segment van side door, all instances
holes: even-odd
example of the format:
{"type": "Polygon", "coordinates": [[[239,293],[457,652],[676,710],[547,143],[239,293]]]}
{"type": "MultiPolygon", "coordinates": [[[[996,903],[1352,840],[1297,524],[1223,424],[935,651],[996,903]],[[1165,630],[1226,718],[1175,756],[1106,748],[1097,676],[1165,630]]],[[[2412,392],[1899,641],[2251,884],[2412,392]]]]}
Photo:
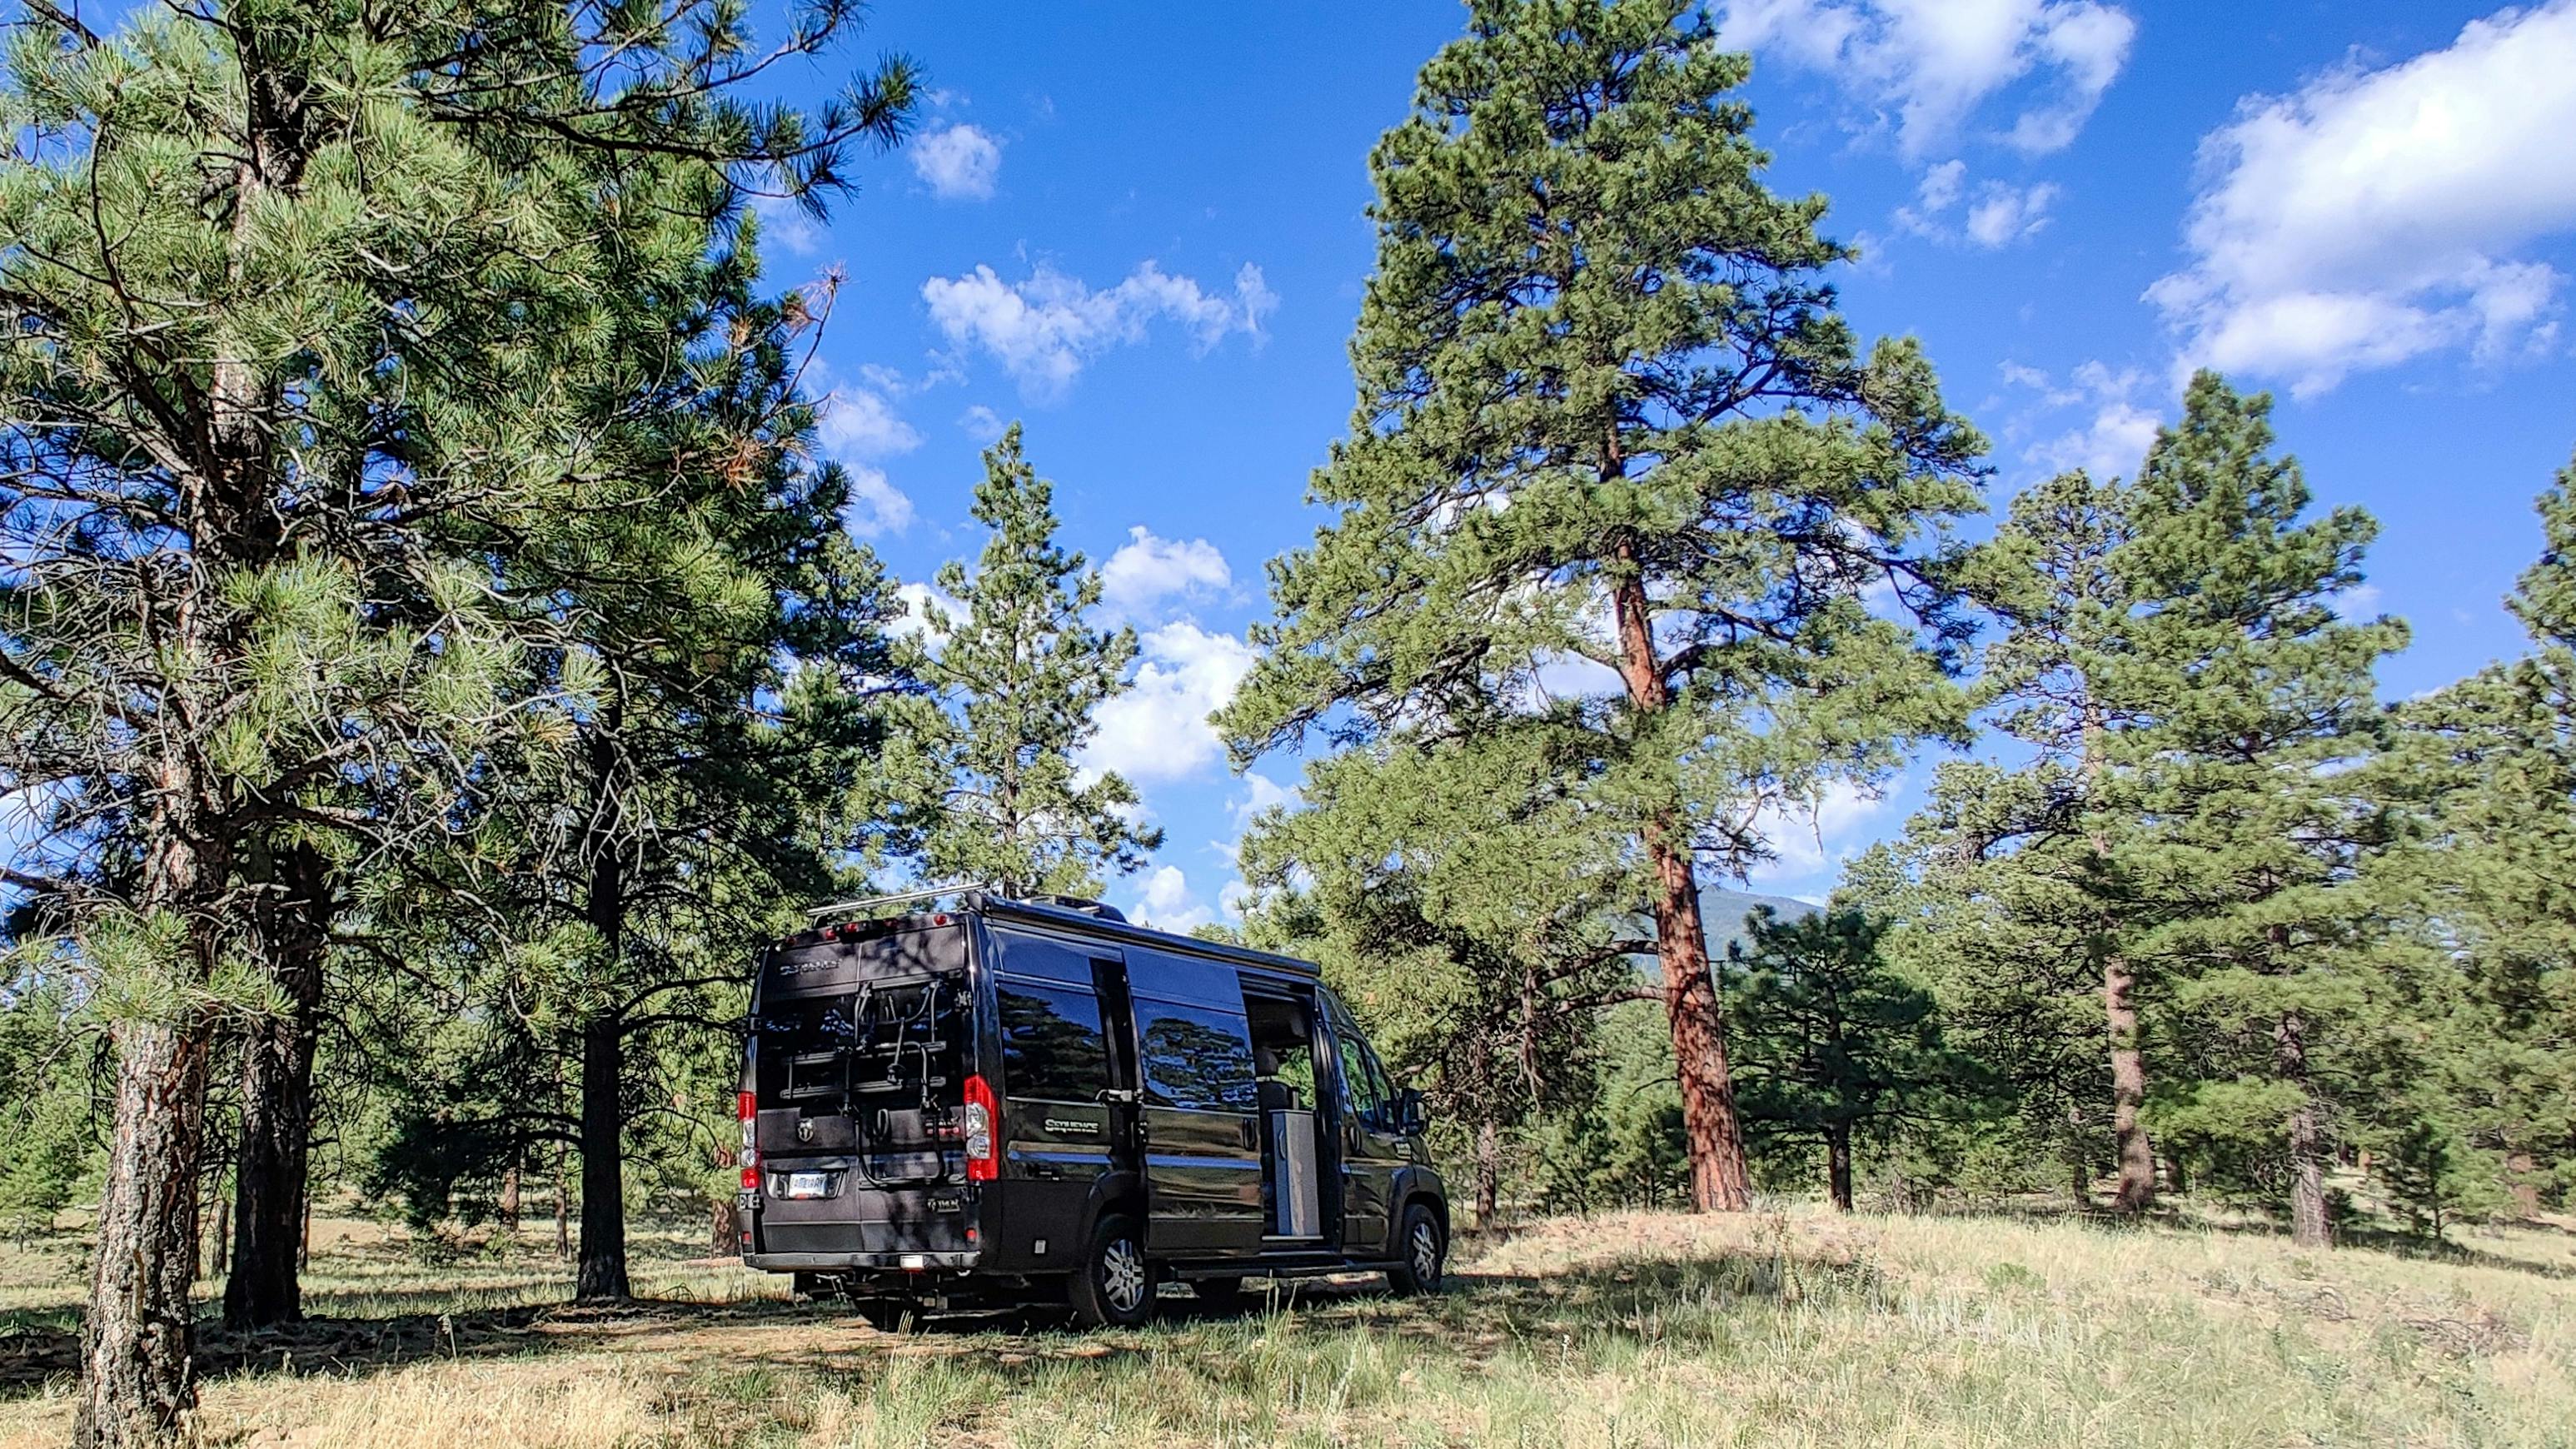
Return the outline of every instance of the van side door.
{"type": "Polygon", "coordinates": [[[1082,1216],[1097,1180],[1116,1166],[1122,1144],[1118,1109],[1108,1100],[1119,1083],[1113,1034],[1120,1024],[1115,1002],[1103,1000],[1096,981],[1104,966],[1114,970],[1116,950],[1015,931],[994,930],[998,959],[992,977],[999,1046],[1004,1158],[1014,1181],[1008,1213],[996,1225],[993,1247],[1012,1257],[1027,1254],[1042,1265],[1077,1248],[1082,1216]]]}
{"type": "Polygon", "coordinates": [[[1239,978],[1233,969],[1217,962],[1130,946],[1125,952],[1142,1095],[1139,1124],[1148,1202],[1147,1247],[1157,1253],[1198,1258],[1250,1257],[1263,1246],[1262,1168],[1254,1065],[1239,978]]]}
{"type": "Polygon", "coordinates": [[[1410,1146],[1395,1119],[1395,1103],[1389,1082],[1370,1045],[1341,1003],[1326,995],[1339,1090],[1343,1198],[1342,1251],[1353,1258],[1375,1258],[1387,1253],[1396,1174],[1411,1162],[1410,1146]]]}

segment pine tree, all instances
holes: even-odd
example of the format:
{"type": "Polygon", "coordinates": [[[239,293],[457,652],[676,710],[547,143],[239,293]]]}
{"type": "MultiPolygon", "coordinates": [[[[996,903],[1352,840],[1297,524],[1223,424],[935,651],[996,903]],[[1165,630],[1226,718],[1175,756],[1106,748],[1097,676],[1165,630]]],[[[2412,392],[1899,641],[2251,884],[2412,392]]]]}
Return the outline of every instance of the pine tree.
{"type": "MultiPolygon", "coordinates": [[[[1985,654],[1980,693],[1991,726],[2030,748],[2014,767],[1979,761],[1943,765],[1928,807],[1912,826],[1915,856],[1925,883],[1978,906],[1933,924],[1965,929],[1948,935],[1954,952],[1974,959],[1975,969],[1955,979],[1964,995],[1991,995],[2000,982],[2054,974],[2071,953],[2087,963],[2098,993],[2102,1028],[2093,1034],[2108,1062],[2108,1120],[2117,1172],[2114,1209],[2133,1214],[2149,1206],[2155,1191],[2154,1161],[2143,1118],[2148,1084],[2140,1038],[2138,950],[2151,918],[2124,896],[2124,854],[2134,819],[2134,799],[2115,769],[2118,736],[2157,717],[2162,701],[2121,697],[2115,682],[2139,621],[2172,601],[2136,595],[2120,564],[2134,533],[2132,489],[2076,473],[2058,476],[2020,494],[1981,562],[1982,588],[2004,629],[1985,654]]],[[[2062,999],[2062,982],[2029,981],[2033,998],[2062,999]]],[[[2072,1142],[2078,1184],[2085,1180],[2083,1132],[2072,1142]]]]}
{"type": "Polygon", "coordinates": [[[775,60],[828,43],[842,21],[825,13],[770,57],[751,53],[733,8],[356,6],[291,0],[241,10],[140,12],[111,37],[50,4],[24,8],[0,80],[0,117],[19,141],[0,170],[0,408],[12,439],[0,480],[0,533],[15,564],[0,607],[0,704],[13,786],[53,793],[62,870],[16,883],[67,903],[67,952],[117,1047],[116,1101],[75,1433],[84,1444],[156,1444],[185,1436],[194,1401],[189,1289],[196,1267],[196,1190],[215,1023],[228,1013],[290,1018],[277,984],[240,964],[255,952],[247,848],[291,845],[297,827],[385,841],[444,818],[479,744],[511,725],[516,704],[497,689],[520,639],[490,562],[449,548],[461,518],[498,532],[560,500],[533,496],[584,471],[581,375],[600,360],[601,278],[636,244],[694,254],[755,172],[809,192],[838,185],[837,159],[854,135],[900,127],[911,72],[898,64],[816,116],[738,97],[775,60]],[[659,173],[645,208],[620,193],[631,161],[696,159],[689,185],[659,173]],[[367,813],[352,813],[326,782],[373,784],[367,813]]]}
{"type": "Polygon", "coordinates": [[[1268,652],[1222,719],[1239,762],[1320,728],[1346,742],[1548,694],[1569,660],[1597,663],[1616,691],[1572,702],[1597,765],[1592,798],[1623,821],[1643,878],[1679,1068],[1697,1206],[1740,1209],[1750,1194],[1697,891],[1703,868],[1739,872],[1761,852],[1750,821],[1763,800],[1809,795],[1823,775],[1872,775],[1909,735],[1957,728],[1958,700],[1941,684],[1961,629],[1949,612],[1945,521],[1977,508],[1978,435],[1944,408],[1930,368],[1909,341],[1860,349],[1821,274],[1853,254],[1816,234],[1825,201],[1772,196],[1738,89],[1749,70],[1686,0],[1476,0],[1467,32],[1421,72],[1414,111],[1372,153],[1379,252],[1352,347],[1360,394],[1349,435],[1313,479],[1312,497],[1336,511],[1313,545],[1272,565],[1277,623],[1257,633],[1268,652]]]}
{"type": "Polygon", "coordinates": [[[1783,923],[1765,906],[1750,921],[1751,945],[1732,944],[1722,970],[1723,987],[1737,1030],[1739,1083],[1749,1131],[1757,1143],[1821,1145],[1826,1149],[1829,1200],[1838,1211],[1852,1211],[1855,1137],[1874,1132],[1886,1136],[1908,1118],[1940,1113],[1940,1097],[1974,1090],[1969,1064],[1944,1047],[1935,1001],[1928,991],[1889,968],[1878,951],[1885,925],[1849,908],[1783,923]]]}
{"type": "Polygon", "coordinates": [[[2508,602],[2534,641],[2528,655],[2483,670],[2401,710],[2406,748],[2390,772],[2394,784],[2426,817],[2427,847],[2405,858],[2402,883],[2422,896],[2418,912],[2456,978],[2432,1005],[2440,1009],[2436,1072],[2444,1084],[2445,1124],[2473,1150],[2500,1158],[2512,1206],[2525,1218],[2539,1211],[2544,1188],[2576,1182],[2576,899],[2567,884],[2576,874],[2576,752],[2576,466],[2568,467],[2538,502],[2546,547],[2508,602]]]}
{"type": "Polygon", "coordinates": [[[2350,506],[2309,520],[2309,493],[2296,462],[2274,455],[2267,397],[2243,397],[2206,372],[2191,382],[2182,421],[2159,434],[2138,481],[2131,538],[2115,560],[2126,591],[2153,604],[2126,622],[2123,649],[2103,688],[2135,722],[2112,737],[2111,766],[2129,782],[2143,824],[2121,863],[2131,891],[2151,906],[2154,926],[2139,943],[2163,975],[2181,1071],[2168,1115],[2182,1133],[2230,1139],[2283,1164],[2295,1240],[2318,1245],[2331,1236],[2323,1176],[2352,1073],[2385,1021],[2375,944],[2387,938],[2384,905],[2363,870],[2396,833],[2394,814],[2368,791],[2365,764],[2385,743],[2387,718],[2376,697],[2372,670],[2407,637],[2401,622],[2342,618],[2338,596],[2359,582],[2361,555],[2376,526],[2350,506]]]}
{"type": "Polygon", "coordinates": [[[1309,766],[1298,811],[1277,811],[1254,823],[1241,848],[1244,881],[1260,898],[1245,927],[1254,943],[1314,958],[1365,1021],[1398,1077],[1423,1080],[1439,1120],[1465,1124],[1478,1222],[1496,1221],[1508,1138],[1552,1105],[1591,1106],[1590,1043],[1600,1006],[1639,994],[1634,959],[1652,950],[1619,911],[1627,893],[1614,842],[1601,841],[1576,789],[1582,766],[1545,730],[1508,730],[1474,738],[1346,752],[1309,766]]]}
{"type": "Polygon", "coordinates": [[[1026,460],[1016,423],[984,454],[985,478],[976,489],[972,515],[991,532],[974,570],[952,561],[936,575],[937,587],[959,605],[956,617],[926,617],[903,654],[908,672],[930,692],[899,715],[887,762],[898,828],[914,834],[922,870],[935,880],[989,883],[1009,894],[1098,894],[1101,872],[1132,873],[1161,842],[1161,832],[1135,822],[1135,790],[1113,771],[1084,780],[1075,757],[1096,732],[1095,711],[1130,687],[1124,675],[1138,648],[1132,629],[1103,632],[1086,621],[1100,599],[1101,582],[1082,557],[1057,545],[1051,486],[1026,460]]]}

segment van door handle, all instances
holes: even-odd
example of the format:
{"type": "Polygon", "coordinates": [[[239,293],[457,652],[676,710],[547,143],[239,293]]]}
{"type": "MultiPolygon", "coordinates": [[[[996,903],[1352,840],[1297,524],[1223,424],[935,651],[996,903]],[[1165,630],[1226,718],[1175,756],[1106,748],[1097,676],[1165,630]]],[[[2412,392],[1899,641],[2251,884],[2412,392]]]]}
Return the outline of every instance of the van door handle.
{"type": "Polygon", "coordinates": [[[1250,1118],[1239,1119],[1242,1144],[1246,1148],[1257,1149],[1259,1140],[1256,1122],[1250,1118]]]}

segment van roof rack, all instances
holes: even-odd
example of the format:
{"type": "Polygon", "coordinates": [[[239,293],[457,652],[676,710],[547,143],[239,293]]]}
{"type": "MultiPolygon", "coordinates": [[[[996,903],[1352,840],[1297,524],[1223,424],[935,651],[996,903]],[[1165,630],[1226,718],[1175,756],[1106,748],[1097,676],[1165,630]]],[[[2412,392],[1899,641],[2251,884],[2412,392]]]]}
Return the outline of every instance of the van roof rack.
{"type": "Polygon", "coordinates": [[[999,894],[988,885],[968,883],[937,887],[830,903],[808,909],[806,914],[809,921],[818,922],[828,917],[851,917],[877,913],[888,907],[976,893],[999,894]]]}
{"type": "Polygon", "coordinates": [[[1121,924],[1128,924],[1128,918],[1117,908],[1094,898],[1058,893],[1042,893],[1019,898],[1025,903],[1049,906],[1073,911],[1121,924]]]}

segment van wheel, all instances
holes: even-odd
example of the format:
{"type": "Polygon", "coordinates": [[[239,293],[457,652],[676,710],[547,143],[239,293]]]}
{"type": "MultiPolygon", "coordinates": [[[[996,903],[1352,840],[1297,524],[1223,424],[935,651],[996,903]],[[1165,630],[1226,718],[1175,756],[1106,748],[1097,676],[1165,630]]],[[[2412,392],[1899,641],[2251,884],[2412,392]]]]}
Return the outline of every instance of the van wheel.
{"type": "Polygon", "coordinates": [[[1083,1267],[1070,1285],[1069,1298],[1079,1321],[1088,1327],[1135,1327],[1147,1322],[1153,1311],[1157,1276],[1143,1249],[1141,1229],[1133,1217],[1110,1214],[1098,1223],[1083,1267]]]}
{"type": "Polygon", "coordinates": [[[1387,1272],[1390,1286],[1398,1294],[1407,1296],[1438,1293],[1444,1285],[1447,1236],[1429,1206],[1418,1202],[1408,1207],[1402,1220],[1398,1264],[1387,1272]]]}

